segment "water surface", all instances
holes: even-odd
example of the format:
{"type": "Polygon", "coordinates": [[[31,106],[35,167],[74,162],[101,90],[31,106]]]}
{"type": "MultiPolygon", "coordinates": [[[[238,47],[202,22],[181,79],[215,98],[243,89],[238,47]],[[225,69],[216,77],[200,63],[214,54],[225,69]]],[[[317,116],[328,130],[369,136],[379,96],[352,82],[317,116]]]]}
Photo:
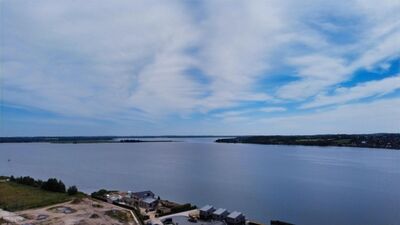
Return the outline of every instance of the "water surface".
{"type": "Polygon", "coordinates": [[[278,146],[239,144],[222,144],[212,143],[212,139],[182,139],[184,142],[92,144],[54,144],[44,143],[0,144],[0,175],[27,175],[37,178],[45,179],[49,177],[61,178],[68,185],[76,185],[82,190],[89,193],[100,188],[137,191],[150,189],[162,197],[183,203],[190,202],[201,206],[207,204],[243,212],[251,219],[267,224],[270,219],[278,219],[300,224],[400,224],[400,151],[386,150],[328,147],[278,146]]]}

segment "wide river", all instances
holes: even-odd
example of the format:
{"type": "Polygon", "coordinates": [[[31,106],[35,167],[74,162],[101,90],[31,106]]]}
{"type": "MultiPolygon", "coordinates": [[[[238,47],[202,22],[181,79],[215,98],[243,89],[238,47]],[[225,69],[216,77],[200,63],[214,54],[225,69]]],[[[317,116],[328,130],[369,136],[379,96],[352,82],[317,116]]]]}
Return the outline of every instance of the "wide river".
{"type": "Polygon", "coordinates": [[[268,224],[270,219],[277,219],[303,225],[325,224],[400,224],[400,151],[338,147],[271,146],[263,145],[213,143],[211,139],[181,139],[183,142],[156,143],[73,144],[28,143],[24,144],[0,144],[0,175],[27,175],[42,179],[53,177],[60,178],[68,185],[77,185],[79,189],[88,193],[101,188],[130,191],[151,190],[163,198],[183,203],[190,202],[200,206],[207,204],[243,212],[249,219],[268,224]]]}

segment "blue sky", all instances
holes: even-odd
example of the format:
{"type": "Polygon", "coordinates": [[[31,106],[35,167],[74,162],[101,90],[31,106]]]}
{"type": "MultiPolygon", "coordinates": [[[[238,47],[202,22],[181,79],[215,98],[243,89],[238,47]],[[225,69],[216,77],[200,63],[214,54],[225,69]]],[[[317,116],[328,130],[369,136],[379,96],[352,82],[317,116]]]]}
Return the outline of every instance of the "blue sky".
{"type": "Polygon", "coordinates": [[[103,1],[39,0],[35,1],[1,0],[0,85],[1,91],[0,136],[63,135],[126,135],[287,134],[350,133],[400,132],[400,2],[393,0],[324,1],[320,0],[242,1],[207,0],[203,1],[103,1]]]}

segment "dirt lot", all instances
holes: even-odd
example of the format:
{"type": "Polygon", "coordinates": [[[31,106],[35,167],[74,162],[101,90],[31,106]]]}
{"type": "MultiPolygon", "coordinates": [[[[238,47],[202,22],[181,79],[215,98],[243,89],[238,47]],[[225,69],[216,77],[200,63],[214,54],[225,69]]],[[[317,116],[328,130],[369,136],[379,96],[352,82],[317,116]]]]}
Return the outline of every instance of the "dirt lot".
{"type": "Polygon", "coordinates": [[[25,220],[16,222],[17,225],[120,225],[124,224],[131,225],[137,225],[134,221],[129,211],[110,204],[86,198],[85,199],[54,205],[47,207],[16,212],[15,214],[25,218],[25,220]]]}

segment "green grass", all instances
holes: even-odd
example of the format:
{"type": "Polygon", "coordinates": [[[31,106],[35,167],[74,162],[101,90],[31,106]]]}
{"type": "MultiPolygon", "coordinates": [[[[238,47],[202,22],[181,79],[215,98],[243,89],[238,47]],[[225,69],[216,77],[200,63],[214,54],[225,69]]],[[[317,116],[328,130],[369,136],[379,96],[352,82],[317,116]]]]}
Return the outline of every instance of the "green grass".
{"type": "Polygon", "coordinates": [[[74,198],[63,193],[49,192],[42,189],[10,182],[0,182],[0,208],[10,211],[16,211],[28,209],[33,208],[42,207],[54,204],[65,202],[74,198]]]}

